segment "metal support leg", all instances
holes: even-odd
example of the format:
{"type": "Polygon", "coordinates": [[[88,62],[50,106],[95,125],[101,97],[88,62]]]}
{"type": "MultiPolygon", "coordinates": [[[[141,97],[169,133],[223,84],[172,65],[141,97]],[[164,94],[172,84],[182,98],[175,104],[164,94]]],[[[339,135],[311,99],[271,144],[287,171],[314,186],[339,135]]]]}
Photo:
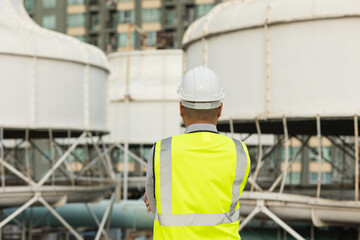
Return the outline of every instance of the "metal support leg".
{"type": "Polygon", "coordinates": [[[314,226],[315,225],[311,224],[311,235],[310,240],[314,240],[315,239],[314,236],[314,226]]]}
{"type": "Polygon", "coordinates": [[[104,154],[106,161],[108,165],[111,170],[111,173],[114,181],[116,178],[116,174],[115,174],[113,166],[110,158],[108,152],[110,151],[108,151],[106,146],[103,140],[101,138],[102,149],[103,147],[103,152],[107,154],[104,154]]]}
{"type": "Polygon", "coordinates": [[[284,170],[278,177],[274,182],[270,188],[269,187],[269,192],[272,192],[277,186],[283,178],[283,174],[285,174],[286,173],[288,168],[291,168],[292,165],[295,161],[298,156],[302,151],[307,143],[309,142],[310,138],[311,137],[308,137],[304,145],[303,143],[301,147],[297,152],[292,158],[290,161],[290,165],[289,163],[286,170],[285,168],[284,170]]]}
{"type": "MultiPolygon", "coordinates": [[[[47,155],[43,150],[32,141],[30,139],[30,143],[33,148],[40,154],[50,163],[52,163],[52,158],[47,155]]],[[[69,167],[70,169],[69,163],[68,165],[66,160],[65,162],[64,162],[67,168],[68,172],[61,167],[59,167],[59,171],[60,169],[64,174],[64,176],[69,177],[71,181],[72,178],[71,173],[69,167]]],[[[62,153],[58,154],[60,155],[60,156],[64,154],[62,153]]],[[[53,142],[54,143],[55,143],[54,139],[53,142]]],[[[59,149],[57,148],[56,148],[57,150],[59,149]]],[[[60,152],[59,150],[58,153],[60,152]]]]}
{"type": "Polygon", "coordinates": [[[322,170],[322,145],[321,132],[320,119],[320,115],[317,115],[316,119],[317,127],[318,146],[318,154],[317,158],[318,166],[318,171],[317,188],[317,193],[316,195],[318,199],[320,196],[321,188],[322,170]]]}
{"type": "Polygon", "coordinates": [[[41,193],[36,193],[34,197],[32,198],[27,202],[20,207],[6,218],[0,223],[0,228],[2,228],[8,223],[21,213],[30,206],[34,203],[39,200],[40,194],[41,193]]]}
{"type": "MultiPolygon", "coordinates": [[[[54,148],[53,137],[52,131],[53,130],[49,129],[49,138],[50,144],[51,160],[51,164],[52,168],[54,167],[55,159],[55,152],[54,148]]],[[[51,180],[53,187],[55,184],[55,173],[53,172],[51,176],[51,180]]]]}
{"type": "Polygon", "coordinates": [[[259,207],[257,205],[254,210],[242,221],[239,227],[239,231],[240,231],[246,226],[248,222],[256,216],[260,211],[259,207]]]}
{"type": "MultiPolygon", "coordinates": [[[[91,162],[85,165],[78,175],[78,177],[83,176],[85,172],[89,169],[94,165],[95,165],[95,162],[96,164],[100,156],[98,156],[94,158],[90,161],[91,162]]],[[[103,157],[109,153],[109,152],[117,146],[113,145],[108,148],[110,149],[106,149],[108,150],[104,152],[101,156],[103,157]]]]}
{"type": "MultiPolygon", "coordinates": [[[[3,210],[1,210],[0,213],[0,221],[2,221],[3,217],[3,210]]],[[[2,240],[2,228],[0,228],[0,240],[2,240]]]]}
{"type": "Polygon", "coordinates": [[[127,96],[125,100],[125,110],[126,116],[125,114],[124,137],[124,160],[123,179],[123,199],[126,200],[128,199],[128,173],[129,153],[129,122],[130,124],[129,117],[130,109],[129,96],[127,96]]]}
{"type": "MultiPolygon", "coordinates": [[[[3,133],[4,131],[2,127],[0,130],[0,159],[4,159],[4,148],[3,137],[3,133]]],[[[4,166],[1,162],[1,185],[4,189],[5,187],[5,171],[4,166]]]]}
{"type": "MultiPolygon", "coordinates": [[[[93,210],[90,207],[88,203],[85,204],[85,205],[87,208],[92,217],[96,224],[99,229],[100,223],[100,222],[98,218],[95,214],[93,210]]],[[[103,230],[102,232],[107,239],[108,237],[107,233],[103,230]]]]}
{"type": "Polygon", "coordinates": [[[280,188],[280,193],[282,193],[284,189],[285,184],[287,175],[288,165],[289,147],[289,141],[288,134],[287,123],[285,115],[283,117],[283,124],[285,139],[285,164],[283,174],[282,182],[280,188]]]}
{"type": "Polygon", "coordinates": [[[29,158],[30,158],[29,154],[30,154],[29,150],[30,146],[29,137],[29,129],[26,129],[25,136],[25,160],[27,175],[28,178],[31,179],[30,162],[29,158]]]}
{"type": "Polygon", "coordinates": [[[97,234],[95,238],[95,240],[99,240],[103,231],[105,224],[110,214],[111,214],[112,206],[114,203],[114,201],[115,193],[112,193],[112,194],[107,207],[104,214],[101,222],[97,234]]]}
{"type": "Polygon", "coordinates": [[[31,206],[30,211],[29,221],[28,234],[28,240],[32,240],[32,235],[33,221],[32,223],[33,219],[33,209],[31,206]]]}
{"type": "MultiPolygon", "coordinates": [[[[258,156],[257,163],[253,179],[255,183],[256,183],[260,168],[262,157],[262,148],[261,135],[261,131],[259,123],[258,118],[255,119],[256,123],[256,127],[258,136],[258,145],[259,143],[258,150],[258,156]]],[[[252,191],[254,190],[254,186],[252,183],[250,191],[252,191]]]]}
{"type": "Polygon", "coordinates": [[[306,239],[302,237],[295,231],[278,217],[274,214],[264,205],[260,212],[263,212],[265,214],[278,224],[285,230],[295,238],[295,239],[300,240],[304,240],[306,239]]]}
{"type": "Polygon", "coordinates": [[[4,159],[0,158],[0,163],[4,165],[3,166],[16,175],[20,178],[27,183],[32,186],[36,185],[35,184],[32,180],[32,179],[29,178],[19,171],[14,167],[10,164],[5,161],[4,159]]]}
{"type": "Polygon", "coordinates": [[[262,192],[264,190],[252,179],[251,175],[248,179],[248,181],[253,187],[254,185],[254,188],[258,191],[262,192]]]}
{"type": "Polygon", "coordinates": [[[76,237],[76,239],[80,240],[84,240],[67,222],[47,203],[42,197],[41,197],[39,198],[39,202],[41,202],[55,217],[59,221],[76,237]]]}
{"type": "Polygon", "coordinates": [[[234,138],[234,129],[233,120],[231,116],[229,120],[230,128],[231,137],[234,138]]]}
{"type": "Polygon", "coordinates": [[[108,175],[113,179],[111,180],[115,180],[115,174],[112,167],[111,162],[109,166],[109,164],[104,157],[105,156],[102,156],[101,152],[97,144],[97,143],[94,142],[92,134],[89,132],[88,131],[88,135],[91,141],[91,142],[95,149],[106,170],[108,173],[108,175]]]}
{"type": "Polygon", "coordinates": [[[359,199],[359,154],[358,137],[358,117],[356,114],[354,117],[355,141],[355,201],[358,201],[359,199]]]}
{"type": "MultiPolygon", "coordinates": [[[[132,152],[133,151],[128,150],[128,155],[134,159],[136,161],[140,163],[140,165],[145,166],[143,167],[147,167],[147,162],[145,161],[141,158],[132,152]]],[[[114,146],[125,152],[125,146],[124,146],[120,144],[115,144],[114,146]]]]}
{"type": "Polygon", "coordinates": [[[81,134],[81,135],[72,145],[60,158],[54,165],[45,175],[37,184],[37,186],[40,186],[44,184],[48,179],[56,170],[66,159],[70,154],[76,147],[83,138],[85,137],[86,133],[87,132],[85,132],[81,134]]]}
{"type": "Polygon", "coordinates": [[[21,236],[21,240],[26,240],[26,211],[23,211],[22,216],[22,225],[21,234],[22,232],[21,236]]]}
{"type": "Polygon", "coordinates": [[[264,213],[266,215],[279,225],[290,234],[297,240],[306,240],[302,237],[294,230],[278,217],[268,209],[265,205],[265,204],[264,200],[259,200],[258,199],[256,208],[246,217],[240,225],[239,227],[239,231],[241,231],[252,218],[253,218],[260,212],[264,213]]]}

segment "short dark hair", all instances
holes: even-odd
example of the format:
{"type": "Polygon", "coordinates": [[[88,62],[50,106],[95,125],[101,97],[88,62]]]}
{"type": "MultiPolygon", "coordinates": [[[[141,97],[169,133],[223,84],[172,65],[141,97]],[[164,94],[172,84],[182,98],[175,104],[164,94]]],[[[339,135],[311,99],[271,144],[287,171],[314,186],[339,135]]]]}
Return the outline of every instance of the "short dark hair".
{"type": "Polygon", "coordinates": [[[188,108],[183,106],[183,111],[185,115],[191,119],[211,121],[213,121],[217,119],[217,116],[219,112],[219,109],[220,107],[212,109],[194,109],[188,108]]]}

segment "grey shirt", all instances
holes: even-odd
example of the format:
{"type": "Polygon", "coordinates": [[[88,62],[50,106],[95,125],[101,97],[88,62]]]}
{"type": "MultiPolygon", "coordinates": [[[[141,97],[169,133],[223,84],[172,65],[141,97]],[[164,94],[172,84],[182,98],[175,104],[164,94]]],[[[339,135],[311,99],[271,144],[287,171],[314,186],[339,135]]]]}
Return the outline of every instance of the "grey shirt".
{"type": "MultiPolygon", "coordinates": [[[[147,198],[149,202],[151,209],[152,213],[156,213],[156,201],[154,193],[155,190],[154,185],[153,166],[154,146],[150,150],[148,158],[148,164],[146,178],[145,187],[147,198]]],[[[216,126],[212,124],[191,124],[185,129],[185,133],[197,132],[198,131],[214,132],[218,133],[216,126]]]]}

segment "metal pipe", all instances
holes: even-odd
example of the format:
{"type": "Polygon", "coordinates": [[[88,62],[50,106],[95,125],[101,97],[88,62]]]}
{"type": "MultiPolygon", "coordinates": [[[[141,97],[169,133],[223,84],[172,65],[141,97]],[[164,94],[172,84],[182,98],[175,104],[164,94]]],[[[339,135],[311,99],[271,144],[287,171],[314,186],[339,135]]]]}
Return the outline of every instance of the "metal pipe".
{"type": "MultiPolygon", "coordinates": [[[[257,163],[253,179],[255,183],[256,183],[258,175],[260,168],[260,166],[262,158],[262,146],[261,135],[261,131],[258,118],[255,119],[255,120],[257,132],[258,138],[258,156],[257,163]]],[[[254,184],[251,185],[251,190],[249,191],[253,191],[254,189],[254,184]]]]}
{"type": "Polygon", "coordinates": [[[233,119],[234,118],[230,117],[229,121],[230,127],[230,129],[231,137],[234,138],[234,130],[233,119]]]}
{"type": "Polygon", "coordinates": [[[359,154],[358,137],[358,117],[356,114],[354,117],[354,121],[355,139],[355,201],[358,201],[359,199],[359,154]]]}
{"type": "MultiPolygon", "coordinates": [[[[118,203],[114,203],[111,215],[111,228],[126,228],[149,229],[153,228],[154,215],[148,212],[144,203],[142,200],[128,200],[126,201],[122,201],[118,203]]],[[[60,215],[73,227],[81,227],[98,228],[98,227],[87,207],[85,203],[68,203],[61,207],[56,208],[56,212],[60,215]]],[[[33,227],[44,227],[42,226],[58,227],[62,226],[61,222],[51,215],[47,208],[43,207],[33,207],[33,219],[35,222],[33,227]]],[[[89,206],[98,219],[102,219],[105,211],[109,203],[109,200],[103,200],[97,203],[89,203],[89,206]]],[[[10,214],[17,210],[14,208],[9,208],[4,210],[6,214],[10,214]]],[[[26,210],[29,214],[30,209],[26,210]]],[[[26,220],[29,220],[28,216],[26,220]]],[[[13,219],[17,221],[17,218],[13,219]]]]}
{"type": "Polygon", "coordinates": [[[317,193],[316,195],[318,199],[320,196],[321,188],[322,170],[322,147],[321,130],[320,120],[320,116],[319,113],[316,117],[317,128],[318,146],[318,154],[317,158],[318,166],[318,171],[317,188],[317,193]]]}
{"type": "Polygon", "coordinates": [[[284,186],[286,181],[288,166],[289,145],[289,141],[287,125],[286,117],[287,116],[283,115],[283,124],[285,140],[285,163],[282,181],[279,192],[282,193],[284,189],[284,186]]]}

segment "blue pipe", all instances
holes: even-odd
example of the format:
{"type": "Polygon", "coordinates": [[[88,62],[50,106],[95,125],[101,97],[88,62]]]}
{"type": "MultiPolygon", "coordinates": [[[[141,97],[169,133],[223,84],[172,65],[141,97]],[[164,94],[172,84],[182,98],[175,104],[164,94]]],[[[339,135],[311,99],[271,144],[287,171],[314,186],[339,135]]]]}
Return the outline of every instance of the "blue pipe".
{"type": "MultiPolygon", "coordinates": [[[[148,212],[143,201],[137,200],[129,200],[114,204],[111,217],[111,228],[127,228],[148,229],[152,229],[154,217],[154,214],[148,212]]],[[[98,226],[84,203],[70,203],[55,209],[72,227],[88,227],[95,228],[98,226]]],[[[104,200],[98,203],[89,203],[89,206],[97,217],[100,222],[104,213],[109,200],[104,200]]],[[[50,213],[36,226],[59,227],[63,225],[50,213]]],[[[43,216],[49,211],[44,207],[33,207],[32,220],[33,223],[37,222],[43,216]]],[[[16,210],[16,207],[3,210],[7,215],[10,214],[16,210]]],[[[29,207],[26,211],[26,217],[28,224],[30,217],[30,211],[29,207]]],[[[21,220],[21,213],[16,219],[21,220]]]]}

